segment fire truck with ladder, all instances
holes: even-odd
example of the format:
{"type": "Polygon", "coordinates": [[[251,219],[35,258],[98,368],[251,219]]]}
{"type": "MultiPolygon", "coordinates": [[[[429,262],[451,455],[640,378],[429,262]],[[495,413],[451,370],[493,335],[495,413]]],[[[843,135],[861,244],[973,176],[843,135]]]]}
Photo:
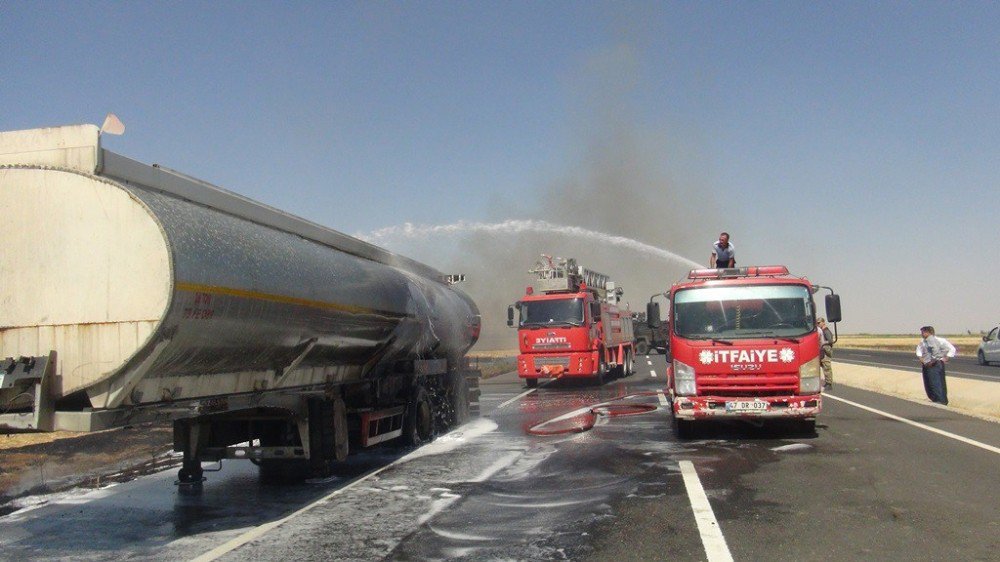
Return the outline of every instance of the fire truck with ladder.
{"type": "MultiPolygon", "coordinates": [[[[821,412],[824,383],[820,366],[820,339],[815,326],[816,310],[813,295],[821,290],[830,292],[825,297],[826,314],[836,333],[836,323],[841,320],[840,299],[831,288],[814,285],[805,278],[790,276],[785,265],[736,268],[691,270],[686,281],[673,284],[668,295],[669,338],[672,360],[668,365],[668,382],[675,430],[679,437],[689,437],[694,422],[711,419],[736,418],[756,420],[779,419],[792,420],[803,432],[814,433],[816,416],[821,412]]],[[[647,304],[647,318],[651,327],[660,323],[659,301],[647,304]]]]}
{"type": "Polygon", "coordinates": [[[528,387],[536,387],[540,378],[589,378],[601,385],[609,378],[627,376],[633,373],[635,343],[631,313],[618,307],[624,290],[606,275],[579,266],[574,259],[561,259],[543,255],[543,260],[528,272],[537,276],[533,285],[527,287],[525,297],[508,308],[508,326],[515,326],[515,309],[519,312],[518,329],[519,355],[517,359],[518,373],[528,387]]]}

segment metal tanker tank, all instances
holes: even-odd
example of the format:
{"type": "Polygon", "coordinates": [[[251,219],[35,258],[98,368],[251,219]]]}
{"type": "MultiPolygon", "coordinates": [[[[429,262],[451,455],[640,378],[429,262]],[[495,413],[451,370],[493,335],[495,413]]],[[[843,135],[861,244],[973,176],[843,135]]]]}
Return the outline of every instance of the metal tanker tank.
{"type": "Polygon", "coordinates": [[[447,284],[442,272],[176,172],[130,160],[101,148],[98,128],[87,125],[0,133],[0,205],[6,218],[0,239],[0,358],[34,357],[50,363],[32,370],[7,361],[0,377],[0,414],[32,408],[32,403],[82,401],[95,410],[174,406],[202,398],[348,385],[397,373],[401,361],[460,361],[479,334],[479,310],[464,293],[447,284]],[[28,385],[41,383],[40,368],[52,371],[33,394],[28,385]]]}

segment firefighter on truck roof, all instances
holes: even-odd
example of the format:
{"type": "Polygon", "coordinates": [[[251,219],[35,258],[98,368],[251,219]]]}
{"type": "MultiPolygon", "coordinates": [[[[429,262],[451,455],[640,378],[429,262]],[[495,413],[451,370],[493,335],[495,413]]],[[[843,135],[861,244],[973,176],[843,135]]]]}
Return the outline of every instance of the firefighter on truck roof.
{"type": "Polygon", "coordinates": [[[729,234],[726,232],[722,232],[717,240],[713,245],[713,249],[711,254],[709,268],[731,268],[735,266],[735,252],[734,247],[729,241],[729,234]]]}

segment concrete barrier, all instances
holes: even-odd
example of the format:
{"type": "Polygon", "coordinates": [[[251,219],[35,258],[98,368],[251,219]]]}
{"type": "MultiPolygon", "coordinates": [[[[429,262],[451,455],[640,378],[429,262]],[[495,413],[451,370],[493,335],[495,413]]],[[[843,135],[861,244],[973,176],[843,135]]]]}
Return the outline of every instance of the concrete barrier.
{"type": "MultiPolygon", "coordinates": [[[[921,373],[887,368],[849,364],[833,361],[834,382],[834,392],[837,385],[851,386],[927,404],[931,404],[924,390],[921,373]]],[[[981,417],[1000,423],[1000,382],[986,381],[947,376],[949,408],[981,417]]]]}

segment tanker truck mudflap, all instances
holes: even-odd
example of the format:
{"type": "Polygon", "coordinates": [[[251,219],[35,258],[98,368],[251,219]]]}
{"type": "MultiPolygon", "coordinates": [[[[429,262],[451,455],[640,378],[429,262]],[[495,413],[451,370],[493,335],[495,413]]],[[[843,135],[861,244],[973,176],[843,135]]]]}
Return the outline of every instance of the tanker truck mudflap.
{"type": "Polygon", "coordinates": [[[32,357],[7,358],[0,361],[0,389],[13,390],[15,398],[6,405],[0,405],[0,429],[11,429],[49,431],[54,430],[54,402],[51,397],[49,388],[56,356],[55,351],[51,351],[48,355],[32,357]],[[23,403],[32,405],[30,411],[7,413],[7,407],[20,400],[23,403]]]}

